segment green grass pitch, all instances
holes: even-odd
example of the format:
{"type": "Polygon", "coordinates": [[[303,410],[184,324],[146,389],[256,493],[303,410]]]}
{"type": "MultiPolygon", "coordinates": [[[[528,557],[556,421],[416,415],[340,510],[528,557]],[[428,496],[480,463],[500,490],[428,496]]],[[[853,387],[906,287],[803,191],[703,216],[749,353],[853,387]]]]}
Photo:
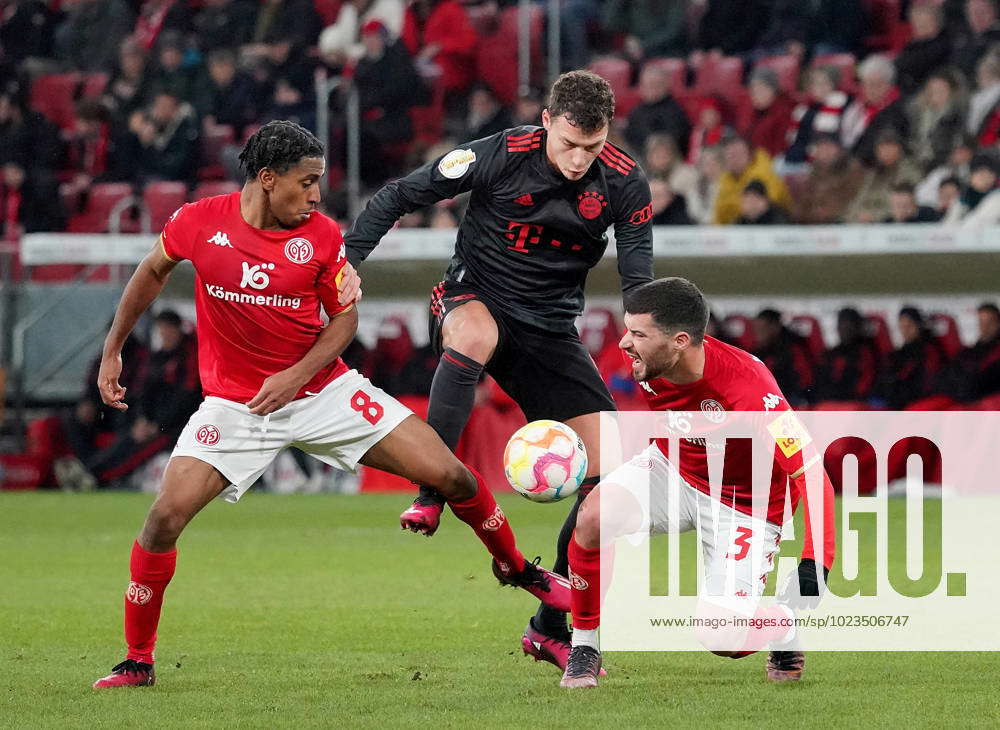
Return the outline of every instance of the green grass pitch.
{"type": "MultiPolygon", "coordinates": [[[[0,494],[0,728],[186,727],[388,727],[567,728],[615,727],[872,726],[1000,725],[1000,704],[995,686],[1000,662],[994,653],[810,653],[804,681],[776,687],[764,681],[763,653],[734,662],[704,653],[625,653],[606,656],[610,673],[596,692],[561,691],[556,669],[522,656],[518,638],[536,604],[525,593],[496,586],[486,555],[470,531],[449,515],[438,535],[430,540],[400,531],[395,522],[406,496],[276,496],[251,493],[240,505],[212,504],[192,524],[181,540],[177,573],[167,593],[158,649],[158,684],[153,688],[95,693],[89,685],[123,657],[121,617],[129,547],[152,498],[137,494],[0,494]]],[[[528,556],[541,553],[548,564],[565,505],[535,505],[510,495],[501,500],[528,556]]]]}

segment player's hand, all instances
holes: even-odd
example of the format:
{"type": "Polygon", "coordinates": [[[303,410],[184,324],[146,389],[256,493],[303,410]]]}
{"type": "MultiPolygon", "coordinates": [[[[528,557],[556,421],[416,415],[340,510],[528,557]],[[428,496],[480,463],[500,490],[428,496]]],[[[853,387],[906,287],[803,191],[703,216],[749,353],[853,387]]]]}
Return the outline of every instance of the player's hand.
{"type": "Polygon", "coordinates": [[[356,270],[350,263],[346,263],[342,270],[342,275],[338,287],[338,301],[341,306],[345,306],[353,302],[358,302],[362,299],[361,280],[359,275],[356,270]]]}
{"type": "Polygon", "coordinates": [[[822,570],[822,581],[817,574],[817,565],[813,559],[801,559],[796,572],[788,575],[778,600],[793,609],[800,610],[810,610],[816,608],[825,589],[829,570],[823,565],[822,570]]]}
{"type": "Polygon", "coordinates": [[[308,382],[309,378],[301,375],[291,367],[266,378],[258,392],[246,405],[254,415],[265,415],[275,412],[292,401],[300,389],[308,382]]]}
{"type": "Polygon", "coordinates": [[[104,404],[120,411],[126,411],[129,407],[124,402],[126,388],[119,385],[119,378],[123,367],[120,353],[116,355],[102,358],[99,371],[97,384],[101,398],[104,404]]]}

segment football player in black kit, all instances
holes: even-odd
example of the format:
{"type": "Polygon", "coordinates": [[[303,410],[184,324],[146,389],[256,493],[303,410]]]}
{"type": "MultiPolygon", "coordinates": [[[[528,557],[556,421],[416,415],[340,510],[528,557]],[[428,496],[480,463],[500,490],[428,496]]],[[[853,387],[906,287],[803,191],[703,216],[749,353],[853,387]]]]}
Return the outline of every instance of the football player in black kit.
{"type": "MultiPolygon", "coordinates": [[[[529,421],[546,418],[564,422],[581,436],[590,458],[587,476],[560,532],[554,572],[568,574],[567,548],[581,500],[599,480],[599,413],[616,407],[574,325],[584,306],[583,288],[588,273],[606,251],[608,227],[613,226],[623,293],[652,279],[651,197],[646,177],[636,161],[606,141],[616,102],[608,82],[591,72],[575,71],[561,75],[553,84],[542,118],[543,127],[522,126],[465,144],[378,191],[345,237],[349,262],[358,267],[402,215],[471,190],[469,208],[458,229],[455,254],[431,298],[431,339],[441,354],[431,388],[428,422],[454,451],[471,412],[476,384],[485,369],[518,404],[529,421]]],[[[565,615],[542,606],[529,623],[521,642],[526,653],[564,668],[570,647],[565,615]]],[[[444,500],[432,490],[423,488],[411,507],[401,514],[402,527],[429,535],[436,531],[444,500]]]]}

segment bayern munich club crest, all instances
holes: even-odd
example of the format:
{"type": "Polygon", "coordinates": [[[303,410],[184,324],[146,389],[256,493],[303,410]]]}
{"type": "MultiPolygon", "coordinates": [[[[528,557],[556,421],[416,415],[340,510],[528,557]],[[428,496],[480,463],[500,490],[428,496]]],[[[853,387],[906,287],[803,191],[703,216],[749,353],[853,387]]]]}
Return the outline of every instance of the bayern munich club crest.
{"type": "Polygon", "coordinates": [[[146,605],[151,599],[153,594],[151,589],[144,585],[131,581],[128,587],[126,595],[126,599],[130,602],[137,605],[146,605]]]}
{"type": "Polygon", "coordinates": [[[214,425],[207,424],[200,427],[196,433],[196,439],[201,445],[212,446],[218,443],[221,437],[220,432],[214,425]]]}
{"type": "Polygon", "coordinates": [[[578,196],[578,211],[583,218],[589,220],[593,220],[599,217],[607,203],[603,195],[593,191],[587,191],[578,196]]]}
{"type": "Polygon", "coordinates": [[[706,399],[701,402],[700,406],[701,410],[705,416],[711,423],[718,424],[722,423],[726,417],[726,412],[722,405],[717,401],[713,399],[706,399]]]}
{"type": "Polygon", "coordinates": [[[299,264],[304,264],[311,260],[314,254],[314,250],[312,245],[308,240],[298,237],[289,240],[286,244],[284,251],[285,255],[291,262],[299,264]]]}

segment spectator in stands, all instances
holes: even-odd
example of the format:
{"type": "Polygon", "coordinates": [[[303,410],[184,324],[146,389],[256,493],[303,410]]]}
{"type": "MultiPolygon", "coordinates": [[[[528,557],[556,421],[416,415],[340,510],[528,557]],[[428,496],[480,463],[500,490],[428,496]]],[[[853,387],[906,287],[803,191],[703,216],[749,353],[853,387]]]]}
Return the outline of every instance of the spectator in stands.
{"type": "Polygon", "coordinates": [[[625,138],[633,153],[640,154],[645,148],[646,140],[651,134],[659,132],[668,134],[681,144],[682,152],[686,152],[691,129],[691,125],[682,107],[673,97],[669,85],[669,76],[663,68],[655,65],[645,65],[642,70],[639,77],[638,89],[641,102],[629,115],[625,134],[625,138]]]}
{"type": "Polygon", "coordinates": [[[898,83],[901,92],[905,95],[913,94],[921,88],[930,74],[942,67],[947,63],[951,54],[951,40],[943,25],[943,16],[940,6],[932,2],[922,2],[911,6],[908,14],[912,32],[912,39],[902,50],[895,61],[898,83]]]}
{"type": "Polygon", "coordinates": [[[851,53],[857,55],[862,49],[867,23],[867,13],[863,0],[819,0],[814,4],[815,10],[809,41],[813,56],[838,53],[851,53]]]}
{"type": "Polygon", "coordinates": [[[921,312],[916,307],[908,306],[901,309],[898,320],[898,326],[904,344],[890,355],[888,364],[881,376],[876,392],[890,410],[900,410],[930,394],[932,380],[941,367],[944,360],[943,352],[933,337],[921,312]]]}
{"type": "Polygon", "coordinates": [[[32,176],[37,172],[53,173],[59,164],[62,156],[61,144],[58,130],[43,115],[28,108],[21,94],[5,91],[0,94],[0,163],[13,162],[21,167],[32,171],[32,176]]]}
{"type": "Polygon", "coordinates": [[[968,111],[966,119],[966,130],[968,134],[978,139],[983,132],[988,120],[1000,101],[1000,51],[995,49],[988,52],[978,63],[975,76],[977,91],[970,96],[968,111]]]}
{"type": "Polygon", "coordinates": [[[975,141],[967,136],[963,136],[950,153],[948,159],[945,163],[931,171],[919,184],[916,191],[918,204],[930,207],[939,207],[941,186],[946,179],[953,178],[958,180],[958,190],[961,191],[969,177],[969,168],[976,146],[975,141]]]}
{"type": "Polygon", "coordinates": [[[860,82],[860,94],[846,109],[842,120],[841,135],[845,147],[866,164],[873,164],[875,141],[884,129],[893,129],[903,138],[908,132],[903,103],[899,96],[899,92],[893,85],[895,74],[894,65],[883,55],[872,55],[858,66],[858,75],[860,82]]]}
{"type": "Polygon", "coordinates": [[[939,186],[935,209],[936,214],[939,221],[943,220],[947,213],[960,199],[963,185],[960,179],[956,177],[948,177],[941,181],[939,186]]]}
{"type": "Polygon", "coordinates": [[[1000,42],[1000,25],[998,21],[995,0],[966,0],[964,7],[966,24],[957,32],[953,48],[951,62],[970,79],[974,77],[978,63],[984,57],[991,46],[1000,42]]]}
{"type": "Polygon", "coordinates": [[[341,5],[335,22],[323,29],[318,39],[318,49],[325,62],[333,66],[341,66],[361,58],[365,51],[360,35],[360,28],[371,20],[378,20],[387,29],[388,43],[394,43],[400,36],[402,30],[404,15],[404,3],[400,0],[349,0],[341,5]]]}
{"type": "Polygon", "coordinates": [[[426,227],[433,229],[444,230],[453,230],[458,228],[459,224],[459,219],[456,214],[454,206],[445,204],[443,202],[431,206],[427,212],[426,222],[426,227]]]}
{"type": "Polygon", "coordinates": [[[372,379],[380,385],[387,392],[394,395],[399,393],[399,379],[404,367],[410,360],[415,350],[410,332],[405,319],[397,315],[389,315],[378,324],[376,343],[371,352],[371,361],[372,379]]]}
{"type": "Polygon", "coordinates": [[[54,178],[44,171],[35,170],[30,172],[16,162],[5,162],[0,170],[3,176],[0,180],[0,240],[18,240],[23,233],[62,230],[66,222],[54,178]]]}
{"type": "Polygon", "coordinates": [[[604,28],[607,32],[624,34],[623,51],[626,57],[634,63],[641,63],[645,58],[662,57],[684,57],[688,51],[687,27],[689,0],[610,0],[606,5],[604,13],[604,28]]]}
{"type": "MultiPolygon", "coordinates": [[[[261,0],[253,37],[253,44],[262,44],[269,47],[265,51],[266,55],[290,56],[297,59],[306,48],[315,44],[323,24],[312,0],[261,0]],[[272,47],[285,45],[289,45],[289,50],[283,51],[272,47]]],[[[255,53],[260,53],[259,49],[251,49],[255,53]]]]}
{"type": "Polygon", "coordinates": [[[591,59],[593,30],[600,25],[604,0],[565,0],[560,3],[561,52],[562,70],[581,68],[587,66],[591,59]]]}
{"type": "Polygon", "coordinates": [[[696,224],[709,225],[714,221],[716,202],[718,197],[721,179],[724,171],[723,158],[723,152],[721,146],[717,145],[705,149],[700,156],[697,167],[698,173],[698,182],[696,192],[688,199],[689,213],[693,211],[700,211],[692,216],[696,224]]]}
{"type": "Polygon", "coordinates": [[[355,71],[355,82],[359,95],[362,124],[362,146],[365,151],[362,161],[362,175],[367,184],[377,184],[385,180],[390,172],[383,154],[387,146],[407,142],[412,138],[413,128],[408,109],[427,100],[422,82],[404,45],[399,42],[388,44],[388,29],[378,20],[369,20],[362,29],[362,37],[365,47],[365,55],[358,61],[355,71]]]}
{"type": "Polygon", "coordinates": [[[0,47],[4,61],[17,65],[29,58],[41,58],[50,56],[52,48],[52,37],[56,19],[55,15],[42,0],[10,0],[0,3],[0,47]]]}
{"type": "Polygon", "coordinates": [[[406,11],[401,37],[419,72],[425,79],[444,89],[452,100],[466,91],[474,79],[475,55],[477,36],[465,9],[457,0],[414,0],[406,11]]]}
{"type": "Polygon", "coordinates": [[[878,376],[878,359],[872,338],[865,336],[865,320],[856,308],[848,307],[840,310],[837,316],[837,328],[839,343],[826,351],[818,367],[815,380],[818,401],[866,401],[871,394],[878,376]]]}
{"type": "Polygon", "coordinates": [[[704,52],[720,55],[733,56],[746,54],[756,45],[769,17],[769,4],[763,0],[708,0],[705,11],[700,21],[696,46],[697,50],[691,57],[692,64],[697,66],[704,57],[704,52]]]}
{"type": "Polygon", "coordinates": [[[489,85],[478,81],[472,88],[469,99],[464,131],[460,136],[462,140],[476,140],[510,128],[514,125],[509,111],[499,100],[489,85]]]}
{"type": "Polygon", "coordinates": [[[845,213],[865,174],[863,169],[843,148],[837,135],[829,132],[815,135],[811,150],[812,163],[807,178],[798,186],[793,204],[793,219],[800,223],[814,225],[832,224],[842,222],[845,213]]]}
{"type": "Polygon", "coordinates": [[[112,444],[83,462],[83,469],[78,465],[64,466],[62,470],[66,481],[77,486],[88,481],[87,474],[100,486],[109,486],[127,477],[157,454],[171,448],[189,418],[198,407],[201,397],[197,360],[197,347],[193,336],[185,333],[180,315],[171,310],[163,310],[155,318],[154,325],[160,345],[149,356],[147,367],[131,396],[135,417],[121,428],[112,444]]]}
{"type": "Polygon", "coordinates": [[[892,187],[889,203],[890,215],[882,222],[889,223],[933,223],[938,221],[940,217],[935,209],[925,206],[919,206],[916,201],[915,194],[915,186],[908,182],[902,182],[892,187]]]}
{"type": "Polygon", "coordinates": [[[222,48],[236,49],[252,42],[260,3],[255,0],[203,0],[204,8],[194,17],[194,30],[199,48],[205,55],[222,48]]]}
{"type": "MultiPolygon", "coordinates": [[[[712,96],[701,99],[696,112],[695,123],[688,140],[686,161],[694,165],[698,163],[703,149],[721,144],[728,131],[722,120],[722,107],[720,101],[712,96]]],[[[678,145],[682,144],[679,140],[678,145]]]]}
{"type": "Polygon", "coordinates": [[[938,390],[960,402],[971,402],[1000,392],[1000,310],[995,303],[982,303],[977,309],[977,320],[979,335],[975,344],[962,350],[952,363],[948,365],[942,373],[938,385],[938,390]]]}
{"type": "Polygon", "coordinates": [[[913,97],[906,106],[909,123],[911,146],[914,160],[925,174],[947,161],[953,149],[963,141],[964,123],[964,104],[959,95],[960,90],[958,80],[950,70],[944,69],[934,72],[929,76],[920,94],[913,97]]]}
{"type": "Polygon", "coordinates": [[[765,185],[759,180],[753,179],[743,189],[740,201],[740,215],[735,223],[743,225],[783,225],[789,222],[787,214],[781,209],[772,204],[768,197],[765,185]]]}
{"type": "Polygon", "coordinates": [[[304,92],[301,87],[292,80],[284,76],[278,76],[271,87],[270,103],[265,109],[262,115],[263,119],[285,119],[293,121],[310,130],[316,130],[316,106],[313,96],[304,92]]]}
{"type": "Polygon", "coordinates": [[[227,125],[233,127],[237,137],[241,136],[245,127],[257,122],[260,91],[252,77],[238,69],[236,55],[232,49],[220,48],[209,53],[207,66],[209,82],[205,94],[201,95],[197,109],[205,126],[227,125]]]}
{"type": "Polygon", "coordinates": [[[772,373],[790,405],[797,407],[806,403],[813,381],[813,365],[804,340],[783,325],[781,314],[774,309],[764,309],[752,320],[756,345],[753,354],[763,362],[772,373]]]}
{"type": "Polygon", "coordinates": [[[514,106],[512,122],[512,126],[517,126],[530,125],[541,126],[541,114],[543,106],[543,93],[536,89],[534,89],[525,94],[519,96],[514,106]]]}
{"type": "Polygon", "coordinates": [[[150,81],[150,88],[157,92],[166,92],[182,100],[198,104],[198,100],[207,96],[208,80],[201,66],[193,66],[185,63],[185,46],[183,37],[175,31],[163,32],[156,49],[157,64],[150,81]]]}
{"type": "Polygon", "coordinates": [[[800,0],[774,0],[769,10],[766,24],[750,56],[755,60],[775,56],[792,55],[800,59],[805,56],[809,30],[813,20],[813,3],[807,3],[800,0]]]}
{"type": "Polygon", "coordinates": [[[810,70],[807,77],[808,98],[794,107],[789,124],[787,143],[788,145],[784,160],[787,165],[802,165],[808,161],[807,153],[814,136],[821,133],[839,135],[843,116],[850,100],[847,94],[837,88],[839,80],[839,70],[832,66],[824,66],[810,70]]]}
{"type": "Polygon", "coordinates": [[[77,104],[75,125],[73,130],[65,135],[67,143],[69,168],[73,171],[73,177],[62,185],[60,198],[75,200],[74,209],[66,212],[73,214],[82,211],[85,206],[85,199],[92,184],[98,181],[116,179],[114,165],[117,157],[111,130],[110,117],[105,106],[98,99],[83,99],[77,104]]]}
{"type": "Polygon", "coordinates": [[[686,197],[674,191],[668,181],[660,178],[651,178],[649,183],[653,216],[652,225],[690,225],[694,223],[688,213],[686,197]]]}
{"type": "Polygon", "coordinates": [[[963,227],[978,227],[995,223],[1000,219],[1000,193],[997,189],[998,171],[999,165],[993,156],[985,154],[975,156],[970,164],[969,183],[963,191],[957,203],[952,206],[942,221],[946,223],[960,222],[963,227]]]}
{"type": "Polygon", "coordinates": [[[198,143],[199,129],[193,107],[172,94],[162,91],[156,95],[149,109],[134,112],[129,121],[128,132],[122,157],[133,162],[130,178],[142,184],[152,180],[173,180],[192,181],[198,161],[198,143]]]}
{"type": "Polygon", "coordinates": [[[758,149],[752,151],[747,141],[741,137],[730,137],[723,146],[725,171],[721,176],[718,196],[715,205],[714,222],[718,224],[730,224],[736,221],[740,214],[742,193],[749,182],[757,180],[764,186],[769,200],[775,205],[785,210],[790,207],[791,201],[787,188],[783,180],[775,173],[770,156],[763,150],[758,149]]]}
{"type": "Polygon", "coordinates": [[[120,46],[117,65],[106,90],[103,98],[117,123],[124,125],[134,112],[146,105],[151,92],[150,83],[152,72],[148,65],[148,53],[131,39],[126,39],[120,46]]]}
{"type": "MultiPolygon", "coordinates": [[[[764,150],[774,158],[784,154],[788,144],[787,138],[794,104],[780,87],[778,76],[773,69],[762,67],[754,70],[750,77],[748,88],[753,112],[745,133],[752,146],[764,150]]],[[[800,0],[795,0],[798,5],[800,0]]]]}
{"type": "Polygon", "coordinates": [[[684,162],[673,137],[664,133],[654,133],[647,137],[643,167],[649,179],[661,179],[667,181],[672,192],[685,198],[687,202],[687,211],[694,218],[700,219],[702,215],[699,201],[692,202],[692,198],[697,198],[698,172],[694,167],[684,162]]]}
{"type": "Polygon", "coordinates": [[[890,196],[893,189],[901,183],[916,184],[920,179],[920,169],[906,155],[902,140],[892,128],[882,130],[878,138],[875,149],[875,163],[867,168],[861,187],[851,202],[846,215],[847,221],[853,223],[871,223],[885,220],[890,214],[890,196]]]}
{"type": "Polygon", "coordinates": [[[76,0],[67,10],[65,19],[55,29],[54,48],[55,57],[64,64],[67,70],[90,72],[105,71],[113,67],[122,42],[133,30],[135,15],[123,0],[76,0]]]}
{"type": "Polygon", "coordinates": [[[140,46],[147,50],[151,50],[156,46],[161,33],[172,32],[179,34],[184,34],[190,31],[192,26],[192,13],[187,0],[143,0],[140,5],[139,12],[132,37],[140,46]]]}

